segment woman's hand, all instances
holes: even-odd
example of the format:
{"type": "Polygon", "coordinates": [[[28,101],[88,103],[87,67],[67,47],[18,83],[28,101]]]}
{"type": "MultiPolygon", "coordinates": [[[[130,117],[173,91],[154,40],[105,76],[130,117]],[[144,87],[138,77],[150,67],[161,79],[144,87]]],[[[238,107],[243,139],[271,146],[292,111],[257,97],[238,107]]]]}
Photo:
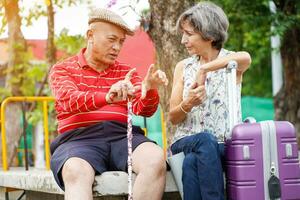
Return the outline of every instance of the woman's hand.
{"type": "Polygon", "coordinates": [[[206,97],[206,92],[205,87],[204,85],[200,85],[196,82],[194,82],[191,86],[189,90],[187,98],[183,101],[181,106],[182,106],[184,110],[189,112],[192,108],[201,104],[205,101],[206,97]]]}

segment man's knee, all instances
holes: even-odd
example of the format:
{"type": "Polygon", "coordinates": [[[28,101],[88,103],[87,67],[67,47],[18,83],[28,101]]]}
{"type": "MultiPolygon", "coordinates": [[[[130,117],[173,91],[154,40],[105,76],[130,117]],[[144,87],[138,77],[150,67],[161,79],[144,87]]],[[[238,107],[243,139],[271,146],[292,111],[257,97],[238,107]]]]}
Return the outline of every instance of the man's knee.
{"type": "Polygon", "coordinates": [[[82,183],[87,184],[93,184],[94,180],[95,173],[91,165],[86,161],[80,158],[74,157],[72,157],[66,161],[63,167],[62,172],[63,182],[64,180],[65,185],[68,184],[82,183]]]}
{"type": "Polygon", "coordinates": [[[164,157],[164,153],[162,149],[156,146],[157,147],[149,148],[150,147],[145,145],[146,149],[141,146],[142,147],[138,150],[139,152],[138,158],[135,159],[136,162],[134,164],[137,170],[137,174],[142,172],[150,174],[157,175],[161,176],[166,174],[166,162],[164,157]]]}
{"type": "Polygon", "coordinates": [[[164,154],[162,150],[155,153],[155,154],[148,159],[147,160],[145,164],[146,165],[145,167],[147,171],[153,171],[153,172],[158,174],[159,175],[164,175],[166,172],[166,162],[164,158],[164,154]]]}

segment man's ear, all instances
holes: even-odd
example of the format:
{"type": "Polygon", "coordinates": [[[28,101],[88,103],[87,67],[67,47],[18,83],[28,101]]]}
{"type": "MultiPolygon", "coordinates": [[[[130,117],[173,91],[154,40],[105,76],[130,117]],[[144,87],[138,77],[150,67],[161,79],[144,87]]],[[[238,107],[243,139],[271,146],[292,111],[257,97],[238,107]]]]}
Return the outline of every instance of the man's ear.
{"type": "Polygon", "coordinates": [[[90,29],[88,29],[86,33],[86,37],[88,42],[93,42],[93,31],[90,29]]]}

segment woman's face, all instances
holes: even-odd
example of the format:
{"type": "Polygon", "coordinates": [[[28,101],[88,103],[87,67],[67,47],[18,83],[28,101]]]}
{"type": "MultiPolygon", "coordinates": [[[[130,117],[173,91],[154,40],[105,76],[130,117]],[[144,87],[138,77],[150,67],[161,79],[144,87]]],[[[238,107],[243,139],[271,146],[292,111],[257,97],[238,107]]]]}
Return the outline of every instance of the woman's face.
{"type": "Polygon", "coordinates": [[[207,51],[207,48],[212,48],[212,41],[203,39],[203,38],[200,33],[195,31],[193,26],[187,21],[183,21],[181,25],[182,32],[182,36],[181,43],[184,44],[189,54],[192,55],[197,54],[195,55],[200,55],[205,51],[207,51]]]}

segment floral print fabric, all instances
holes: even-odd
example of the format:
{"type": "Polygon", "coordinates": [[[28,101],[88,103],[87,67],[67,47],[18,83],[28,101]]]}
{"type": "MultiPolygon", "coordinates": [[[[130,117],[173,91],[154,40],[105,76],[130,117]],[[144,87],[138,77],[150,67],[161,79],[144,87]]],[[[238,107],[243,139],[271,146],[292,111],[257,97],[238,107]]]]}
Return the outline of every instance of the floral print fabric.
{"type": "MultiPolygon", "coordinates": [[[[205,101],[201,105],[194,107],[187,115],[184,121],[177,125],[177,129],[173,139],[173,143],[182,138],[191,135],[205,131],[212,133],[216,137],[219,142],[224,142],[225,136],[230,130],[228,116],[229,118],[228,107],[228,100],[226,78],[226,68],[207,73],[205,85],[207,97],[205,101]]],[[[195,76],[200,66],[198,56],[193,56],[186,59],[184,68],[183,73],[184,87],[183,92],[183,99],[187,98],[189,89],[192,84],[195,80],[195,76]]],[[[238,117],[238,122],[241,122],[241,83],[237,87],[237,101],[235,105],[238,105],[237,113],[238,117]]],[[[226,50],[222,48],[218,56],[219,57],[225,56],[231,52],[226,50]]]]}

